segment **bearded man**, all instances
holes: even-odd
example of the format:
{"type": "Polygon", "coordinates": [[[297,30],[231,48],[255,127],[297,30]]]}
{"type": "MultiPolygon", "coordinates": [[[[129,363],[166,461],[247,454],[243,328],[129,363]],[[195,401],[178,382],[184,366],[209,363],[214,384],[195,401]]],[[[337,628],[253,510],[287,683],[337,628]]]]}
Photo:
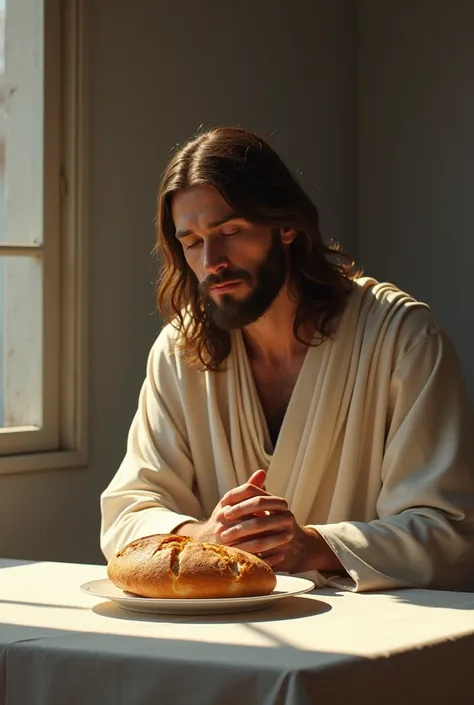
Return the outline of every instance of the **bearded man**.
{"type": "Polygon", "coordinates": [[[260,556],[276,571],[305,574],[318,584],[358,591],[404,587],[474,589],[474,456],[472,419],[456,353],[428,307],[396,287],[359,274],[351,260],[335,245],[325,245],[320,234],[317,209],[274,150],[260,137],[243,129],[222,127],[198,135],[176,151],[164,172],[159,193],[156,250],[160,263],[157,293],[158,307],[165,324],[151,350],[138,408],[130,429],[125,459],[101,498],[102,519],[101,546],[107,559],[133,539],[156,533],[173,533],[240,548],[260,556]]]}

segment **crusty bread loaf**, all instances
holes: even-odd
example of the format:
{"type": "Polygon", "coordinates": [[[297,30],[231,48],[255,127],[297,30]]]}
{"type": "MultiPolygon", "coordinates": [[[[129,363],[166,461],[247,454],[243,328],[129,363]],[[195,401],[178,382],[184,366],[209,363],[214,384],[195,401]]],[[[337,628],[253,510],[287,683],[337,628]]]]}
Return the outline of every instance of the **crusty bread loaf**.
{"type": "Polygon", "coordinates": [[[261,559],[249,553],[227,546],[210,543],[197,542],[188,537],[176,535],[153,535],[135,540],[120,550],[108,564],[107,572],[110,580],[120,589],[143,597],[156,598],[219,598],[253,596],[271,594],[276,584],[276,577],[272,569],[261,559]]]}

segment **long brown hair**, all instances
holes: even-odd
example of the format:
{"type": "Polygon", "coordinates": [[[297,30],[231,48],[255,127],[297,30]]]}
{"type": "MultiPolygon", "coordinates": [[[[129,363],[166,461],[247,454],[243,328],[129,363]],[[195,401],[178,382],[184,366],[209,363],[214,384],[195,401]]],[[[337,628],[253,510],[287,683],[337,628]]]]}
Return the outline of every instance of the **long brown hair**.
{"type": "Polygon", "coordinates": [[[281,159],[265,140],[253,133],[237,127],[218,127],[198,135],[179,149],[170,160],[162,176],[158,197],[156,254],[160,263],[157,285],[157,307],[164,321],[173,325],[179,332],[179,346],[190,364],[196,364],[214,371],[228,356],[231,344],[229,332],[218,328],[206,312],[199,292],[197,279],[186,261],[182,246],[175,236],[175,228],[171,213],[171,200],[176,192],[188,187],[207,184],[215,187],[235,212],[241,213],[248,221],[274,229],[289,228],[296,230],[297,234],[289,249],[291,290],[298,304],[293,328],[296,339],[309,345],[314,337],[308,331],[316,329],[320,337],[314,345],[330,336],[332,322],[343,309],[350,286],[350,280],[358,276],[354,263],[340,248],[337,243],[324,244],[319,229],[319,215],[315,205],[297,182],[281,159]]]}

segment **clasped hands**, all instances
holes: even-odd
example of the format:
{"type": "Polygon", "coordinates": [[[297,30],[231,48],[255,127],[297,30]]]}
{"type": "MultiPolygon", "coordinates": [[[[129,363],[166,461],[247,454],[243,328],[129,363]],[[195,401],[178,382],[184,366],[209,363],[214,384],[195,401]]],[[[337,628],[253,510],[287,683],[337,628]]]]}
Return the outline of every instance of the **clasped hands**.
{"type": "MultiPolygon", "coordinates": [[[[317,534],[299,526],[285,499],[273,495],[267,492],[264,485],[266,476],[265,470],[257,470],[250,478],[248,482],[227,492],[217,505],[209,519],[188,533],[198,540],[222,544],[240,549],[259,556],[276,571],[297,572],[309,569],[308,562],[317,534]]],[[[190,530],[193,525],[186,525],[190,530]]]]}

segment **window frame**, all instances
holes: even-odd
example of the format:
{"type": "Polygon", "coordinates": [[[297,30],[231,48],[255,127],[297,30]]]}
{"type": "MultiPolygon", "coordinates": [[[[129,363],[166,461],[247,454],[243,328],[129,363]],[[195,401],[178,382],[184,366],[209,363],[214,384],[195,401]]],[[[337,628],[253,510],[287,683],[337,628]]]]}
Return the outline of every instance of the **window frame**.
{"type": "MultiPolygon", "coordinates": [[[[44,241],[42,246],[43,272],[43,409],[46,434],[41,435],[42,429],[0,428],[0,474],[86,466],[88,458],[87,417],[88,316],[87,281],[87,203],[86,182],[87,164],[86,33],[88,0],[45,0],[44,27],[45,31],[44,48],[44,241]]],[[[14,256],[21,253],[21,245],[0,245],[0,254],[14,256]]]]}

